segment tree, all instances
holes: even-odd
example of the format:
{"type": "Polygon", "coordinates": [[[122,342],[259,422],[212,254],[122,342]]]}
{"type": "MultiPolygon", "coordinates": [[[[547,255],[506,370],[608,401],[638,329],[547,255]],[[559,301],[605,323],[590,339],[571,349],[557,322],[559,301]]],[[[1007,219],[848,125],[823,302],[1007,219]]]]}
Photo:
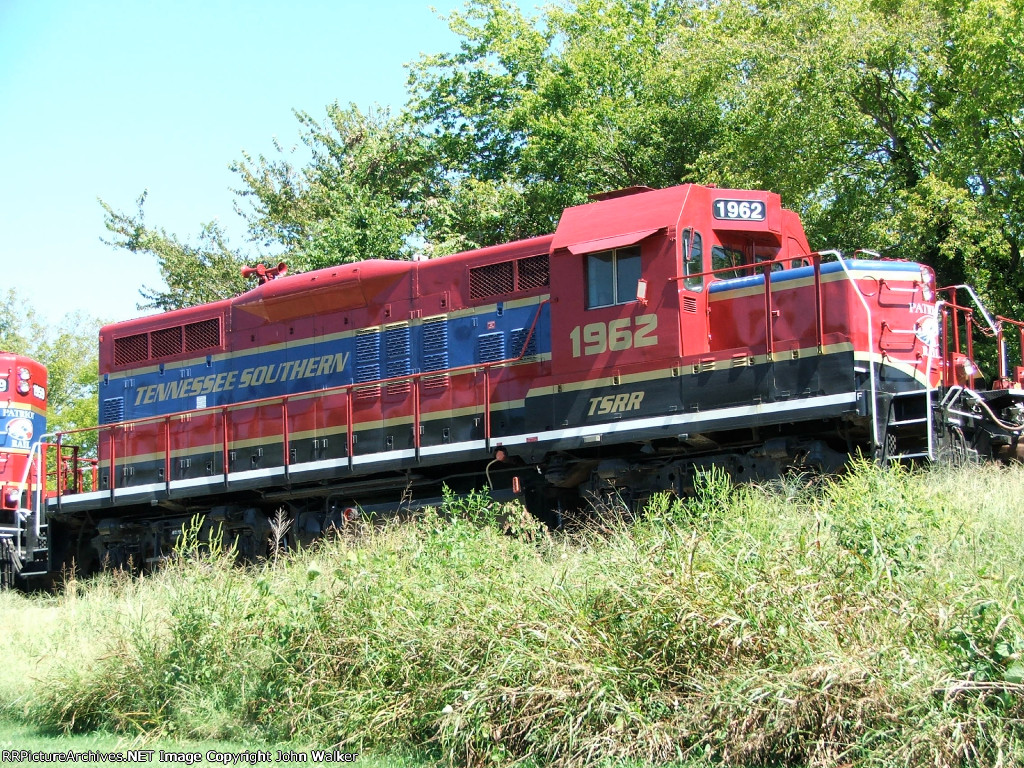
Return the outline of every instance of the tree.
{"type": "Polygon", "coordinates": [[[277,144],[278,159],[246,155],[232,166],[244,185],[237,193],[251,204],[251,212],[238,211],[245,217],[253,241],[279,251],[291,267],[300,271],[371,258],[393,259],[410,257],[425,233],[425,207],[435,187],[441,183],[431,151],[414,127],[404,120],[392,118],[386,109],[364,114],[354,106],[343,108],[336,103],[327,107],[327,120],[323,125],[303,111],[296,114],[302,133],[300,138],[308,151],[308,163],[299,169],[283,157],[285,151],[277,144]]]}
{"type": "Polygon", "coordinates": [[[521,236],[550,232],[564,207],[585,202],[588,194],[635,185],[665,186],[696,179],[691,169],[705,146],[714,141],[719,127],[712,89],[700,73],[685,78],[665,52],[693,12],[689,4],[676,2],[592,0],[549,9],[546,16],[528,20],[514,4],[500,0],[478,0],[450,18],[450,27],[464,38],[459,53],[426,56],[412,68],[410,110],[431,137],[446,171],[455,179],[455,195],[446,218],[450,222],[474,221],[473,205],[482,199],[490,202],[492,227],[473,236],[477,244],[497,243],[512,233],[521,236]]]}
{"type": "Polygon", "coordinates": [[[1024,304],[1024,285],[1003,279],[1020,268],[1022,141],[1024,90],[1021,83],[1021,2],[1006,0],[837,0],[826,5],[803,0],[752,3],[726,0],[709,6],[680,43],[678,58],[702,69],[710,62],[720,87],[723,127],[718,144],[703,154],[697,166],[707,179],[721,184],[772,188],[802,213],[812,241],[821,247],[874,248],[889,256],[927,262],[935,267],[943,283],[971,282],[995,303],[1018,311],[1024,304]]]}
{"type": "MultiPolygon", "coordinates": [[[[48,368],[48,432],[53,432],[92,427],[98,423],[98,321],[79,313],[68,315],[56,326],[49,328],[41,321],[33,308],[25,306],[11,289],[0,301],[0,349],[31,357],[48,368]]],[[[96,432],[87,432],[71,441],[95,455],[96,432]]]]}
{"type": "MultiPolygon", "coordinates": [[[[253,242],[301,270],[363,258],[403,258],[418,250],[432,255],[550,232],[564,207],[584,202],[589,194],[632,185],[659,187],[688,182],[771,189],[802,214],[812,243],[820,248],[869,249],[934,265],[943,282],[974,282],[985,296],[1013,310],[1024,309],[1024,282],[1004,279],[1020,270],[1024,219],[1024,38],[1024,0],[638,0],[572,0],[529,18],[511,0],[471,0],[448,20],[461,42],[458,51],[424,56],[410,70],[410,99],[401,115],[330,106],[325,124],[297,112],[308,157],[304,165],[288,159],[244,156],[234,167],[242,180],[239,197],[252,205],[245,215],[253,242]]],[[[133,218],[106,211],[117,245],[157,255],[170,290],[146,294],[155,307],[179,306],[239,291],[232,274],[241,261],[214,228],[205,230],[199,247],[191,249],[163,231],[146,229],[140,209],[133,218]]]]}
{"type": "Polygon", "coordinates": [[[516,209],[514,195],[476,195],[506,210],[488,219],[539,231],[545,221],[553,223],[564,205],[581,202],[587,193],[636,184],[659,186],[688,181],[773,189],[802,214],[812,242],[820,247],[873,248],[889,256],[925,261],[936,267],[943,282],[974,282],[990,300],[1019,309],[1024,305],[1024,284],[1003,277],[1020,269],[1024,207],[1024,93],[1021,0],[759,0],[720,0],[708,3],[683,0],[578,0],[531,20],[503,0],[475,0],[449,22],[464,39],[459,53],[424,57],[413,70],[411,108],[422,124],[432,126],[436,144],[450,171],[473,185],[517,190],[521,199],[531,200],[531,214],[516,209]]]}
{"type": "Polygon", "coordinates": [[[252,285],[240,276],[242,266],[267,259],[287,262],[292,273],[369,258],[407,258],[423,244],[430,201],[444,195],[435,188],[444,186],[426,142],[409,124],[382,111],[367,113],[333,104],[327,108],[327,120],[323,125],[304,112],[296,112],[307,153],[306,164],[296,167],[278,143],[276,158],[246,154],[231,166],[242,180],[236,212],[245,219],[255,254],[233,250],[218,223],[204,224],[196,246],[180,240],[177,236],[147,225],[144,214],[145,192],[139,197],[135,215],[120,213],[101,200],[107,229],[112,235],[107,244],[156,258],[167,289],[142,288],[143,308],[170,310],[238,295],[252,285]]]}
{"type": "Polygon", "coordinates": [[[144,301],[139,308],[167,310],[204,303],[236,295],[249,287],[240,272],[245,260],[232,251],[220,226],[215,222],[204,225],[199,238],[199,246],[194,246],[180,242],[178,238],[162,229],[152,229],[146,226],[144,208],[147,193],[143,192],[137,200],[137,213],[133,216],[120,213],[100,199],[100,203],[105,212],[105,226],[112,236],[106,243],[115,247],[123,248],[134,254],[147,254],[156,258],[167,290],[143,287],[139,291],[144,301]]]}

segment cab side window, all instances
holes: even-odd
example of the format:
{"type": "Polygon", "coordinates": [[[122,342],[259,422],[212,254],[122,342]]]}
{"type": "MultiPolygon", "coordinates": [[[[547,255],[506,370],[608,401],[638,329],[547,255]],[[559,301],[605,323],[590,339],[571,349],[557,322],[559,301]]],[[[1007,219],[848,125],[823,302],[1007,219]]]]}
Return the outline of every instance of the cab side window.
{"type": "Polygon", "coordinates": [[[703,259],[702,238],[699,232],[694,232],[688,228],[683,231],[683,269],[685,278],[684,283],[686,289],[693,291],[702,291],[704,286],[703,267],[703,259]]]}
{"type": "Polygon", "coordinates": [[[618,249],[590,254],[586,257],[587,265],[587,309],[612,306],[636,301],[637,283],[641,276],[641,259],[639,246],[618,249]]]}
{"type": "Polygon", "coordinates": [[[712,270],[722,270],[714,275],[718,279],[727,279],[749,275],[752,270],[743,268],[746,260],[742,252],[736,249],[723,246],[713,246],[712,251],[712,270]]]}

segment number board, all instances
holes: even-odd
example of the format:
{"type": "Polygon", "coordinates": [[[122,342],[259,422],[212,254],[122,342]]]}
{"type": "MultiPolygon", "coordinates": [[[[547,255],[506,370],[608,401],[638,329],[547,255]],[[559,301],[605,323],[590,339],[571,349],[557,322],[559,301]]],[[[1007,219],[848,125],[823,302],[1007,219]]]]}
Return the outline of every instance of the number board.
{"type": "Polygon", "coordinates": [[[760,201],[728,199],[716,199],[713,203],[713,212],[714,218],[724,220],[759,221],[765,220],[766,212],[766,204],[760,201]]]}

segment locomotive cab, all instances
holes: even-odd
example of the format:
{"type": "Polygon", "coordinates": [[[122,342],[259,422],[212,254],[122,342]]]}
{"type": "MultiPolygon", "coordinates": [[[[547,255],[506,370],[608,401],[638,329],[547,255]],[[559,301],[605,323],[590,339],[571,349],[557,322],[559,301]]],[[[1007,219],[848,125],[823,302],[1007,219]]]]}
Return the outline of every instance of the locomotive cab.
{"type": "Polygon", "coordinates": [[[553,369],[556,374],[612,368],[626,375],[630,366],[659,357],[674,360],[703,356],[711,350],[714,330],[708,326],[708,288],[716,282],[762,274],[768,261],[772,272],[805,264],[810,250],[797,215],[782,208],[780,196],[768,192],[725,190],[687,185],[664,190],[632,189],[599,198],[597,202],[565,210],[552,243],[552,284],[559,287],[552,295],[553,369]]]}

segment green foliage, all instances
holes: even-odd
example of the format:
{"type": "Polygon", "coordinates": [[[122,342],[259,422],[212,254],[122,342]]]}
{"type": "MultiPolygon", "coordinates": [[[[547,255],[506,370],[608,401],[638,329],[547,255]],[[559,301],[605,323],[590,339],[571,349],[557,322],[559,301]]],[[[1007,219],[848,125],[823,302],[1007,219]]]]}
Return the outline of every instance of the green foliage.
{"type": "MultiPolygon", "coordinates": [[[[48,370],[48,432],[65,431],[94,426],[98,419],[98,356],[96,342],[100,322],[79,313],[68,315],[55,326],[47,328],[34,309],[9,290],[5,296],[0,297],[0,350],[26,355],[44,364],[48,370]]],[[[86,433],[69,441],[80,445],[88,452],[95,455],[95,433],[86,433]]]]}
{"type": "Polygon", "coordinates": [[[421,235],[424,203],[431,195],[435,171],[429,150],[412,126],[382,110],[364,114],[354,106],[343,108],[337,102],[327,107],[327,120],[323,125],[304,112],[296,113],[310,160],[298,169],[284,157],[285,151],[277,144],[278,160],[243,155],[243,160],[232,165],[244,185],[239,195],[251,203],[253,211],[245,216],[253,239],[265,245],[284,249],[282,257],[298,271],[372,258],[389,259],[407,257],[415,250],[415,235],[421,235]]]}
{"type": "Polygon", "coordinates": [[[137,211],[134,216],[117,212],[101,199],[100,203],[105,212],[105,226],[112,236],[107,242],[110,246],[123,248],[134,254],[147,254],[156,258],[167,290],[143,287],[140,292],[145,302],[139,305],[141,309],[169,310],[217,300],[238,294],[248,287],[240,272],[245,261],[231,250],[221,227],[214,221],[203,226],[197,246],[181,243],[175,235],[166,233],[163,229],[151,229],[145,224],[144,207],[147,193],[143,192],[137,200],[137,211]]]}
{"type": "MultiPolygon", "coordinates": [[[[410,67],[408,101],[400,115],[329,105],[325,123],[297,111],[304,151],[297,163],[280,145],[274,159],[246,155],[232,166],[241,179],[240,198],[252,205],[245,217],[253,243],[300,271],[365,258],[404,258],[416,252],[434,255],[550,232],[564,207],[585,202],[588,194],[635,185],[660,187],[689,182],[772,189],[801,214],[816,248],[868,249],[932,264],[944,284],[970,282],[1006,310],[1024,310],[1024,288],[1002,277],[1020,270],[1024,220],[1021,127],[1024,8],[1019,0],[844,0],[823,4],[812,0],[691,2],[687,0],[573,0],[529,16],[510,0],[472,0],[447,18],[460,43],[457,51],[424,55],[410,67]]],[[[241,255],[229,249],[216,225],[207,225],[196,248],[145,225],[141,213],[126,217],[104,205],[115,245],[157,257],[169,289],[143,291],[151,307],[170,308],[237,293],[241,255]]]]}
{"type": "Polygon", "coordinates": [[[920,547],[927,542],[938,515],[929,494],[922,494],[919,483],[900,467],[883,468],[864,459],[855,463],[855,471],[826,484],[823,500],[823,512],[837,543],[858,557],[860,564],[876,574],[912,564],[918,557],[920,547]]]}

